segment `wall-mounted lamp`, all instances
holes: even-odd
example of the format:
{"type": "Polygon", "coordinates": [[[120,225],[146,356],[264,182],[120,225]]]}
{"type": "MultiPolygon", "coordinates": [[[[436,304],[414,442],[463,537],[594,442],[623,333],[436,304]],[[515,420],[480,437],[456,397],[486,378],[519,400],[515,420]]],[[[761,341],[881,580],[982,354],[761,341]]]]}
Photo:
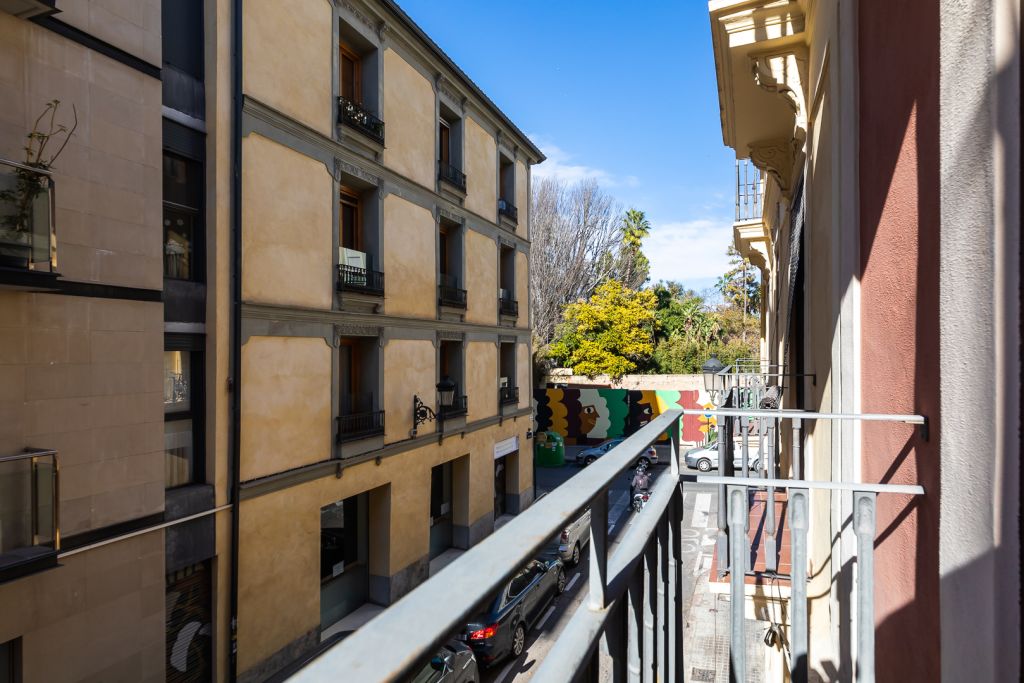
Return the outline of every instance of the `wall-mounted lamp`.
{"type": "Polygon", "coordinates": [[[413,407],[413,428],[410,432],[410,437],[415,437],[417,433],[417,427],[425,422],[437,420],[443,431],[444,409],[452,407],[456,386],[446,375],[436,386],[439,397],[439,410],[436,414],[432,408],[425,404],[415,395],[413,407]]]}

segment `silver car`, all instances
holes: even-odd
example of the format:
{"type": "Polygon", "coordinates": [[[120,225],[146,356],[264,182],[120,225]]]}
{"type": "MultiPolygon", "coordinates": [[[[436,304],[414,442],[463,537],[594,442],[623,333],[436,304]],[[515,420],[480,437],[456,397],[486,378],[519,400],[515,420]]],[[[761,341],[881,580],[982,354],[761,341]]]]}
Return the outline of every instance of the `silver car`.
{"type": "MultiPolygon", "coordinates": [[[[589,465],[622,443],[625,439],[625,436],[611,439],[593,447],[581,451],[575,456],[575,460],[578,465],[589,465]]],[[[646,450],[640,455],[637,461],[638,463],[642,462],[647,466],[658,463],[658,455],[656,449],[652,446],[648,446],[646,450]]]]}
{"type": "MultiPolygon", "coordinates": [[[[689,449],[684,454],[684,461],[687,467],[696,469],[702,472],[707,472],[718,468],[718,445],[717,442],[689,449]]],[[[750,449],[748,457],[748,470],[759,470],[760,460],[760,454],[754,449],[750,449]]],[[[742,467],[742,450],[738,443],[734,450],[733,466],[735,471],[740,471],[742,467]]]]}
{"type": "Polygon", "coordinates": [[[557,546],[557,553],[564,563],[574,566],[579,563],[582,549],[589,541],[589,535],[591,523],[591,513],[588,507],[580,516],[563,529],[559,536],[551,543],[557,546]]]}

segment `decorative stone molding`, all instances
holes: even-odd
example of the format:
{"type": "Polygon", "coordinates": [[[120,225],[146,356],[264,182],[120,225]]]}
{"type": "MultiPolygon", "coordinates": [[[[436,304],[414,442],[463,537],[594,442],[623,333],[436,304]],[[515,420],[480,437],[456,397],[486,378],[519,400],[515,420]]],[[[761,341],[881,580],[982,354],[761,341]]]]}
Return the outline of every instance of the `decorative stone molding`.
{"type": "Polygon", "coordinates": [[[340,342],[340,338],[357,336],[362,337],[380,337],[381,333],[381,329],[375,326],[352,324],[335,324],[334,328],[335,346],[340,342]]]}
{"type": "Polygon", "coordinates": [[[361,10],[346,0],[335,3],[347,11],[372,31],[380,36],[382,32],[379,28],[379,24],[384,24],[383,20],[377,20],[361,10]]]}
{"type": "Polygon", "coordinates": [[[465,225],[465,218],[461,215],[446,209],[440,206],[436,207],[436,214],[437,218],[444,218],[460,225],[465,225]]]}
{"type": "Polygon", "coordinates": [[[805,97],[806,79],[806,58],[800,49],[781,53],[773,53],[753,54],[749,56],[751,74],[755,84],[764,91],[778,95],[788,106],[794,116],[794,137],[803,140],[806,134],[808,117],[805,97]]]}
{"type": "Polygon", "coordinates": [[[508,335],[499,335],[498,342],[499,344],[504,343],[517,343],[517,337],[508,335]]]}
{"type": "Polygon", "coordinates": [[[438,342],[445,341],[450,341],[465,342],[465,334],[461,332],[450,331],[446,330],[441,330],[437,332],[438,342]]]}
{"type": "Polygon", "coordinates": [[[784,193],[789,191],[790,181],[794,157],[793,145],[792,141],[782,138],[753,143],[749,147],[751,162],[762,171],[772,175],[784,193]]]}
{"type": "Polygon", "coordinates": [[[334,179],[338,182],[342,182],[342,175],[345,174],[359,178],[375,186],[381,186],[381,179],[370,173],[355,165],[335,157],[334,164],[334,179]]]}

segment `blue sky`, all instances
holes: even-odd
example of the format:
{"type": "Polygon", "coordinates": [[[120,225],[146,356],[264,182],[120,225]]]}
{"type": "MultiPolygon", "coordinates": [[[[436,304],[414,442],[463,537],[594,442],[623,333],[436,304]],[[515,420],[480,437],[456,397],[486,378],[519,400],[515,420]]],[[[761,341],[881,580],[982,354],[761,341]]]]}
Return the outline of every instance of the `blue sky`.
{"type": "Polygon", "coordinates": [[[534,168],[534,176],[553,175],[574,179],[593,175],[624,206],[645,210],[654,228],[644,247],[652,263],[652,280],[673,279],[701,291],[725,271],[734,209],[734,154],[722,142],[707,4],[701,0],[655,0],[631,5],[603,0],[521,0],[511,4],[476,0],[398,0],[399,4],[546,154],[549,160],[534,168]]]}

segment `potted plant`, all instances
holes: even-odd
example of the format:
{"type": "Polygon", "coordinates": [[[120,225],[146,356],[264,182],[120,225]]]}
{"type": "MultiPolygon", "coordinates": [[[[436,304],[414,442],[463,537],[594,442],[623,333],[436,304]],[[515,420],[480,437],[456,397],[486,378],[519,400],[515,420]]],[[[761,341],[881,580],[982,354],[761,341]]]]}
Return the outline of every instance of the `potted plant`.
{"type": "Polygon", "coordinates": [[[0,191],[0,266],[29,269],[32,252],[33,208],[36,200],[51,183],[47,173],[63,151],[78,125],[77,112],[72,104],[74,122],[70,128],[55,121],[61,101],[53,100],[48,102],[27,137],[28,141],[24,148],[25,158],[21,165],[15,166],[7,187],[0,191]],[[63,141],[53,154],[47,156],[47,148],[51,141],[55,144],[63,135],[63,141]],[[40,128],[46,124],[46,131],[40,128]],[[42,174],[31,169],[39,169],[42,174]]]}

